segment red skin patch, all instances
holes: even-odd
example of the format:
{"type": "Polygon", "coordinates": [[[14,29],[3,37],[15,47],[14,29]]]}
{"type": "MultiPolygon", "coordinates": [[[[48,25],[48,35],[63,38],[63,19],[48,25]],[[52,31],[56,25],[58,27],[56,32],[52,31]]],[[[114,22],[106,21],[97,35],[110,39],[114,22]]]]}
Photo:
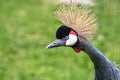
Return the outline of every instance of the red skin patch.
{"type": "Polygon", "coordinates": [[[73,48],[76,53],[78,53],[82,50],[78,47],[75,47],[73,48]]]}
{"type": "MultiPolygon", "coordinates": [[[[74,48],[73,46],[74,51],[77,53],[78,53],[82,50],[80,48],[75,46],[74,48]]],[[[77,36],[77,33],[75,31],[71,30],[69,34],[72,34],[77,36]]]]}
{"type": "Polygon", "coordinates": [[[77,35],[75,31],[71,30],[69,34],[77,35]]]}

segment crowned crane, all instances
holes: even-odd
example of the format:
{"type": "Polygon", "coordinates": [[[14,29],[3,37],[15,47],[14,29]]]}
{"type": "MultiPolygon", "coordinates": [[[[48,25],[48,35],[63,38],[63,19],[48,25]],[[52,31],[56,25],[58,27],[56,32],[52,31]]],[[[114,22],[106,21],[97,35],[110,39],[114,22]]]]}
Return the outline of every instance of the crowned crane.
{"type": "Polygon", "coordinates": [[[55,16],[57,17],[59,21],[61,21],[64,25],[61,26],[57,29],[56,34],[56,38],[58,39],[48,45],[47,48],[52,48],[56,47],[65,46],[73,48],[76,53],[80,52],[81,50],[85,52],[90,58],[92,61],[94,65],[95,73],[95,80],[120,80],[120,72],[117,68],[114,63],[113,63],[107,58],[98,50],[89,42],[89,38],[90,40],[93,36],[93,35],[97,29],[97,26],[96,19],[93,13],[92,13],[85,8],[77,4],[62,4],[58,6],[55,12],[55,16]]]}

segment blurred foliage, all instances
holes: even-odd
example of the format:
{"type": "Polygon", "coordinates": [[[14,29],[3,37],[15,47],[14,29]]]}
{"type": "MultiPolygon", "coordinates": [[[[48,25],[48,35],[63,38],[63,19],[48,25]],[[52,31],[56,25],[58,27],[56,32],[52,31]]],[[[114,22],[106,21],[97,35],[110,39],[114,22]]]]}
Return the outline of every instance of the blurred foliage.
{"type": "MultiPolygon", "coordinates": [[[[0,80],[93,80],[94,78],[94,70],[92,62],[86,54],[82,52],[79,54],[75,54],[75,53],[72,49],[68,48],[59,48],[51,49],[49,50],[45,49],[46,45],[48,44],[55,39],[55,32],[57,28],[61,25],[52,14],[54,9],[56,5],[48,0],[0,0],[0,80]]],[[[96,37],[96,40],[92,41],[92,44],[97,47],[100,51],[104,53],[104,55],[108,57],[109,59],[118,64],[120,64],[120,41],[119,43],[120,37],[120,26],[119,28],[120,22],[120,14],[119,16],[120,10],[120,4],[119,6],[120,1],[118,0],[97,0],[95,6],[93,6],[93,10],[96,14],[98,19],[99,26],[99,30],[96,37]]]]}

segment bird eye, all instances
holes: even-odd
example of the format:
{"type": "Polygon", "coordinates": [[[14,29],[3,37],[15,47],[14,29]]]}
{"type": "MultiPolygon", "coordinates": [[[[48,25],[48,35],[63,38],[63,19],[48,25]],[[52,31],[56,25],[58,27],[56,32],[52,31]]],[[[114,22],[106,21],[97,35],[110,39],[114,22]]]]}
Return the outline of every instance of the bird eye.
{"type": "Polygon", "coordinates": [[[67,40],[69,39],[69,36],[66,36],[64,37],[66,41],[67,40]]]}

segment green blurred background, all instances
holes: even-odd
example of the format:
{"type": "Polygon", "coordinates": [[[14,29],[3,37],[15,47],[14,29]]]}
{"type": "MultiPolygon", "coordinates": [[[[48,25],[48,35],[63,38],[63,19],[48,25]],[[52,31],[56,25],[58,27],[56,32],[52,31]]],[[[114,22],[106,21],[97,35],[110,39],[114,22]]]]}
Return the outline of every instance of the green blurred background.
{"type": "MultiPolygon", "coordinates": [[[[63,47],[59,48],[51,49],[45,49],[46,45],[48,44],[55,39],[55,34],[56,30],[61,24],[53,15],[53,11],[56,5],[57,4],[52,1],[48,0],[0,0],[0,80],[93,80],[94,78],[94,69],[93,64],[87,55],[83,52],[79,54],[75,54],[75,52],[70,48],[63,47]]],[[[99,30],[97,33],[96,39],[93,41],[91,41],[91,43],[107,56],[109,59],[118,64],[118,68],[120,68],[119,63],[120,65],[120,4],[120,0],[97,0],[95,1],[96,5],[92,7],[94,12],[97,16],[99,26],[99,30]]]]}

